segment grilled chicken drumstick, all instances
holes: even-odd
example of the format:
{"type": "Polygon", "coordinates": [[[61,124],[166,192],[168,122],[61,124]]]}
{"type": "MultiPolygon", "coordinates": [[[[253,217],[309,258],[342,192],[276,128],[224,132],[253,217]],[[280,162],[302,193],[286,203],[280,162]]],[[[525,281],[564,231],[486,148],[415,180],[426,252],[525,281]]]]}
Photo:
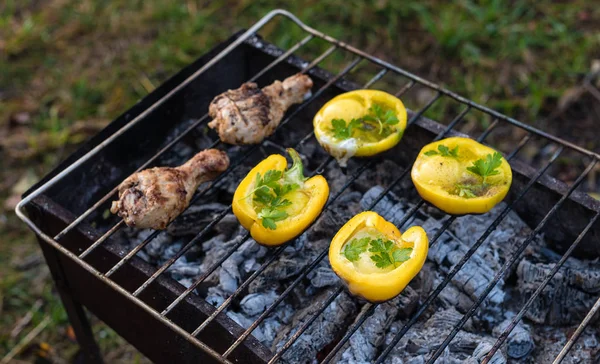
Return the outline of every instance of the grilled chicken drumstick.
{"type": "Polygon", "coordinates": [[[303,74],[297,74],[287,78],[282,82],[276,81],[260,90],[255,83],[250,82],[243,84],[240,88],[227,91],[216,97],[211,103],[209,109],[209,114],[213,119],[207,126],[216,130],[223,142],[236,145],[245,144],[258,144],[265,138],[271,135],[279,124],[286,110],[291,106],[302,102],[304,96],[312,87],[313,83],[310,77],[303,74]]]}
{"type": "Polygon", "coordinates": [[[166,228],[167,224],[180,214],[188,205],[195,191],[201,183],[212,180],[229,167],[229,159],[225,152],[214,149],[209,149],[200,152],[184,164],[178,167],[156,167],[135,173],[122,182],[118,189],[119,193],[119,200],[112,203],[111,212],[122,217],[128,226],[140,228],[151,228],[159,230],[166,228]]]}

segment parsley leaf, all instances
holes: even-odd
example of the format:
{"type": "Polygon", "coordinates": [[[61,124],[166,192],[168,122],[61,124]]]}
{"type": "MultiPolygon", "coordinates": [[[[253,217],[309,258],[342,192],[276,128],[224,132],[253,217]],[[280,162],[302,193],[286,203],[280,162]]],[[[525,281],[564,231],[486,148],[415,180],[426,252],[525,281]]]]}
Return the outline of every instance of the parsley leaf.
{"type": "Polygon", "coordinates": [[[393,265],[396,267],[398,263],[402,263],[409,260],[413,249],[411,248],[398,248],[396,244],[393,241],[381,238],[374,239],[369,237],[365,237],[360,239],[354,239],[345,245],[343,252],[344,256],[351,262],[357,261],[362,253],[368,250],[371,253],[370,258],[375,263],[376,267],[383,269],[393,265]]]}
{"type": "Polygon", "coordinates": [[[486,155],[485,159],[478,159],[477,161],[473,162],[473,166],[467,168],[468,171],[480,176],[483,178],[483,184],[486,184],[487,177],[499,174],[501,172],[497,169],[502,165],[502,156],[499,152],[494,152],[494,155],[490,154],[486,155]]]}
{"type": "Polygon", "coordinates": [[[379,134],[389,133],[389,126],[395,125],[399,123],[399,120],[393,110],[388,110],[384,112],[382,107],[378,104],[374,104],[368,109],[369,113],[357,119],[353,119],[349,122],[343,119],[331,119],[332,128],[329,130],[333,132],[335,138],[344,140],[352,137],[353,130],[359,128],[366,131],[370,130],[377,126],[379,127],[379,134]],[[366,123],[368,122],[377,123],[376,126],[366,123]]]}
{"type": "Polygon", "coordinates": [[[439,155],[446,157],[452,157],[457,158],[458,156],[458,146],[455,146],[451,151],[447,146],[443,145],[438,145],[438,151],[434,150],[430,150],[424,153],[424,154],[428,156],[439,155]]]}
{"type": "Polygon", "coordinates": [[[477,196],[474,190],[474,186],[465,184],[456,184],[455,188],[456,186],[455,194],[461,197],[468,198],[473,198],[477,197],[477,196]]]}
{"type": "Polygon", "coordinates": [[[411,255],[413,249],[411,248],[401,248],[394,251],[393,250],[392,256],[395,262],[398,263],[404,262],[410,259],[410,255],[411,255]]]}
{"type": "Polygon", "coordinates": [[[334,133],[334,137],[338,139],[346,139],[350,137],[351,135],[351,131],[346,125],[346,121],[343,119],[334,119],[330,122],[332,123],[332,127],[331,131],[334,133]]]}
{"type": "Polygon", "coordinates": [[[365,252],[369,243],[370,239],[369,237],[365,237],[360,239],[354,239],[349,242],[345,246],[343,253],[349,261],[353,262],[358,260],[361,253],[365,252]]]}
{"type": "Polygon", "coordinates": [[[281,221],[285,219],[289,216],[288,213],[282,210],[278,210],[277,208],[263,208],[258,214],[258,218],[262,219],[262,224],[265,228],[273,230],[277,229],[276,222],[281,221]]]}
{"type": "Polygon", "coordinates": [[[368,252],[376,253],[370,256],[378,268],[385,268],[391,265],[395,266],[399,263],[405,262],[409,259],[413,249],[411,248],[398,248],[394,242],[390,240],[384,240],[380,238],[371,240],[371,246],[368,252]]]}
{"type": "Polygon", "coordinates": [[[302,162],[297,152],[290,148],[287,150],[293,161],[292,167],[285,171],[277,170],[267,170],[262,177],[260,173],[256,174],[254,189],[246,198],[253,196],[254,207],[258,214],[258,218],[262,220],[262,225],[266,228],[273,230],[277,229],[276,222],[284,220],[290,216],[285,210],[285,207],[292,205],[292,201],[284,198],[285,195],[304,186],[304,182],[308,179],[304,176],[302,162]]]}

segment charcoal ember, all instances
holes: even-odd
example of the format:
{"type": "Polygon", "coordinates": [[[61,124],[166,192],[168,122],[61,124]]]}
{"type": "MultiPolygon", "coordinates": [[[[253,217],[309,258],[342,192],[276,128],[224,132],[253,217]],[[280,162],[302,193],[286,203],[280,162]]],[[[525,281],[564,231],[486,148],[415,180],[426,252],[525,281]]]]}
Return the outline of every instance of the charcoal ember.
{"type": "MultiPolygon", "coordinates": [[[[370,168],[363,172],[355,182],[355,188],[361,192],[364,193],[370,189],[375,185],[382,186],[388,186],[403,173],[404,169],[393,161],[387,159],[379,161],[374,168],[370,168]]],[[[403,178],[401,182],[397,186],[400,190],[397,189],[396,192],[409,190],[412,185],[409,178],[403,178]]]]}
{"type": "MultiPolygon", "coordinates": [[[[182,257],[175,262],[171,267],[169,267],[167,271],[173,276],[192,277],[198,277],[201,273],[201,269],[199,265],[195,263],[189,263],[185,257],[182,257]]],[[[174,278],[178,280],[180,279],[174,278]]]]}
{"type": "MultiPolygon", "coordinates": [[[[546,326],[544,327],[539,327],[534,333],[535,340],[547,343],[543,348],[536,348],[531,355],[532,356],[531,363],[552,363],[566,343],[568,339],[575,330],[576,326],[562,329],[553,327],[546,326]]],[[[566,364],[597,363],[600,358],[600,352],[597,347],[591,348],[586,346],[586,341],[597,342],[597,331],[588,326],[588,328],[582,332],[579,338],[565,357],[561,363],[566,364]]]]}
{"type": "Polygon", "coordinates": [[[264,272],[251,282],[248,289],[250,293],[263,292],[281,287],[282,281],[294,278],[322,252],[326,250],[329,244],[328,240],[323,239],[312,241],[307,239],[306,234],[302,234],[294,243],[287,247],[278,259],[267,267],[264,272]]]}
{"type": "MultiPolygon", "coordinates": [[[[478,249],[455,275],[451,281],[455,286],[466,294],[472,300],[471,304],[482,294],[486,287],[493,279],[495,275],[494,271],[490,266],[490,261],[481,256],[478,249]]],[[[430,248],[428,255],[428,259],[436,263],[442,272],[447,273],[463,258],[468,250],[468,245],[461,240],[453,239],[454,238],[441,240],[430,248]]],[[[500,305],[504,300],[505,294],[502,288],[504,283],[501,279],[491,291],[487,298],[488,306],[493,305],[500,305]]],[[[467,308],[471,305],[467,302],[467,308]]],[[[461,308],[466,308],[461,304],[461,308]]]]}
{"type": "Polygon", "coordinates": [[[330,190],[330,195],[334,194],[341,190],[348,178],[348,177],[340,168],[336,166],[336,168],[326,168],[323,174],[328,182],[330,190]]]}
{"type": "Polygon", "coordinates": [[[329,206],[329,210],[323,213],[317,220],[309,231],[309,239],[314,240],[324,238],[331,240],[336,231],[355,215],[362,211],[360,207],[359,202],[362,196],[359,192],[350,192],[340,195],[333,204],[329,206]]]}
{"type": "MultiPolygon", "coordinates": [[[[363,210],[370,210],[376,212],[390,222],[398,226],[403,218],[406,212],[410,209],[411,205],[401,199],[391,192],[389,192],[380,199],[374,207],[373,205],[385,190],[380,186],[375,186],[368,190],[363,196],[360,202],[360,204],[363,210]]],[[[420,214],[416,213],[408,219],[400,229],[403,230],[408,226],[417,225],[423,225],[422,217],[420,214]]]]}
{"type": "MultiPolygon", "coordinates": [[[[200,264],[200,269],[202,273],[205,273],[212,269],[220,260],[224,256],[237,244],[239,244],[243,237],[239,236],[231,240],[226,240],[225,235],[218,235],[202,243],[202,250],[205,251],[205,255],[200,264]]],[[[212,285],[217,284],[219,273],[212,274],[204,281],[208,285],[212,285]]],[[[220,268],[217,268],[217,273],[220,268]]]]}
{"type": "MultiPolygon", "coordinates": [[[[598,297],[594,292],[600,286],[597,277],[598,269],[577,270],[571,267],[561,267],[547,286],[534,301],[530,309],[526,312],[525,316],[534,322],[552,325],[565,325],[579,323],[587,313],[598,297]]],[[[555,264],[548,264],[535,262],[527,257],[518,264],[517,272],[518,282],[517,288],[524,300],[533,294],[533,293],[552,269],[555,264]]]]}
{"type": "Polygon", "coordinates": [[[214,230],[217,235],[225,235],[226,239],[230,239],[236,236],[241,235],[246,231],[239,223],[234,214],[228,214],[223,217],[219,223],[214,226],[214,230]]]}
{"type": "Polygon", "coordinates": [[[254,293],[246,295],[240,302],[240,306],[245,315],[254,316],[260,314],[276,300],[278,296],[276,292],[272,291],[262,293],[254,293]]]}
{"type": "Polygon", "coordinates": [[[418,300],[418,296],[412,288],[407,287],[400,295],[393,299],[376,307],[372,315],[368,317],[365,321],[342,348],[333,361],[337,363],[364,363],[373,362],[379,353],[379,349],[385,339],[385,333],[395,318],[401,312],[407,312],[412,311],[418,300]]]}
{"type": "Polygon", "coordinates": [[[224,261],[218,270],[219,285],[225,292],[232,293],[237,289],[242,279],[246,278],[250,271],[245,271],[244,267],[248,269],[253,269],[255,265],[245,266],[245,263],[258,257],[263,257],[266,253],[267,249],[264,247],[259,245],[253,240],[250,239],[243,243],[241,247],[224,261]]]}
{"type": "MultiPolygon", "coordinates": [[[[458,313],[454,308],[449,308],[436,311],[431,317],[424,322],[422,321],[417,322],[401,339],[391,352],[389,358],[391,362],[407,362],[410,360],[421,360],[417,358],[423,355],[427,359],[442,343],[454,326],[460,321],[462,314],[458,313]]],[[[460,330],[444,351],[439,361],[445,363],[462,363],[473,357],[476,348],[483,342],[493,343],[493,338],[489,336],[466,331],[465,328],[470,328],[469,325],[460,330]]],[[[399,332],[402,327],[402,321],[396,321],[391,325],[386,337],[385,345],[389,345],[393,337],[399,332]]],[[[501,353],[498,354],[503,358],[501,353]]]]}
{"type": "MultiPolygon", "coordinates": [[[[401,318],[406,318],[410,317],[415,310],[419,302],[419,293],[411,286],[418,286],[422,287],[421,284],[415,284],[414,280],[410,285],[405,288],[400,295],[395,298],[398,302],[398,306],[400,309],[397,316],[401,318]]],[[[419,283],[419,279],[417,277],[417,283],[419,283]]],[[[421,287],[419,291],[422,291],[421,287]]]]}
{"type": "Polygon", "coordinates": [[[384,191],[384,188],[380,186],[374,186],[365,193],[360,201],[360,205],[363,210],[373,210],[391,222],[395,223],[399,221],[404,217],[406,206],[400,203],[400,199],[392,193],[386,194],[376,205],[372,207],[376,200],[381,196],[384,191]]]}
{"type": "Polygon", "coordinates": [[[331,286],[336,286],[340,284],[340,280],[333,270],[331,268],[326,257],[321,263],[306,276],[310,281],[311,285],[316,288],[321,288],[331,286]]]}
{"type": "Polygon", "coordinates": [[[217,286],[212,286],[214,287],[209,287],[205,299],[208,303],[216,307],[219,307],[225,300],[228,296],[226,292],[224,292],[221,288],[217,286]]]}
{"type": "MultiPolygon", "coordinates": [[[[510,333],[505,341],[506,353],[508,357],[515,359],[520,359],[525,357],[533,351],[535,344],[529,326],[520,321],[519,321],[512,331],[510,333]]],[[[509,318],[493,329],[493,334],[498,337],[507,328],[511,321],[509,318]]]]}
{"type": "Polygon", "coordinates": [[[204,203],[190,206],[168,226],[167,230],[170,235],[176,237],[194,235],[201,231],[203,227],[211,221],[220,213],[227,209],[227,206],[220,203],[204,203]]]}
{"type": "Polygon", "coordinates": [[[276,307],[274,312],[269,316],[260,324],[258,328],[262,331],[264,338],[263,343],[270,348],[272,344],[281,328],[286,325],[290,324],[291,321],[295,312],[291,305],[284,302],[276,307]]]}
{"type": "MultiPolygon", "coordinates": [[[[518,216],[515,212],[511,211],[503,218],[499,224],[488,236],[480,249],[478,249],[478,254],[487,261],[488,266],[495,271],[498,271],[505,261],[511,258],[516,249],[529,237],[531,230],[518,216]]],[[[489,213],[478,215],[468,215],[457,218],[453,224],[449,228],[461,242],[465,243],[469,249],[483,234],[495,219],[499,217],[502,212],[506,207],[506,203],[499,203],[489,213]]],[[[529,246],[535,246],[543,244],[542,239],[533,239],[529,246]]]]}
{"type": "MultiPolygon", "coordinates": [[[[334,300],[316,319],[308,328],[283,355],[283,361],[289,363],[303,363],[316,361],[318,352],[326,346],[346,329],[350,318],[355,317],[357,311],[357,307],[353,299],[348,296],[345,292],[341,292],[334,300]]],[[[281,329],[274,341],[272,347],[273,352],[278,351],[306,321],[310,320],[317,310],[332,293],[333,289],[326,289],[320,294],[312,299],[310,304],[296,312],[290,324],[281,329]]]]}

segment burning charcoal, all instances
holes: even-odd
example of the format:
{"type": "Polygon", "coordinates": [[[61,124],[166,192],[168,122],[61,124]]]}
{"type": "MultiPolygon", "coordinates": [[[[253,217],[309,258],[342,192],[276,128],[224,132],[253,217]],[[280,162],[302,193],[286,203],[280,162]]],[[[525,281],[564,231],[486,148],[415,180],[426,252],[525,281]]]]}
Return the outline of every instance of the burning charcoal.
{"type": "MultiPolygon", "coordinates": [[[[402,360],[407,361],[424,354],[426,358],[437,349],[448,334],[461,318],[462,314],[458,313],[453,307],[445,310],[437,311],[425,322],[420,321],[411,328],[396,346],[390,355],[390,360],[402,360]]],[[[459,331],[455,337],[446,349],[439,362],[462,363],[470,357],[478,345],[482,342],[493,342],[492,337],[465,331],[465,329],[472,329],[468,323],[463,329],[459,331]]],[[[391,326],[386,339],[386,345],[388,345],[392,337],[399,331],[402,326],[402,322],[398,321],[391,326]]]]}
{"type": "Polygon", "coordinates": [[[250,294],[246,296],[241,300],[240,305],[244,313],[249,316],[253,316],[257,315],[261,313],[277,299],[278,295],[273,290],[265,293],[259,293],[250,294]]]}
{"type": "MultiPolygon", "coordinates": [[[[580,267],[585,269],[574,269],[576,258],[570,258],[572,268],[562,267],[524,315],[534,322],[555,325],[575,324],[581,321],[595,301],[598,294],[589,293],[597,290],[600,285],[597,278],[598,270],[589,268],[582,265],[580,267]],[[595,288],[590,282],[596,282],[595,288]]],[[[536,289],[553,268],[553,264],[537,263],[532,261],[533,257],[527,257],[520,262],[517,269],[518,285],[518,291],[522,293],[523,298],[529,297],[536,289]]]]}
{"type": "MultiPolygon", "coordinates": [[[[376,164],[375,168],[368,168],[355,182],[356,189],[364,193],[365,193],[374,186],[388,186],[400,175],[401,175],[404,169],[400,166],[392,161],[387,159],[381,161],[376,164]]],[[[412,185],[409,178],[404,178],[398,187],[402,191],[410,189],[412,185]]]]}
{"type": "Polygon", "coordinates": [[[343,193],[330,207],[329,211],[325,212],[313,225],[313,226],[309,232],[309,237],[312,239],[325,238],[330,240],[341,226],[355,215],[361,211],[359,204],[362,195],[358,192],[343,193]]]}
{"type": "MultiPolygon", "coordinates": [[[[487,285],[491,282],[494,277],[495,273],[490,267],[489,261],[481,257],[478,250],[457,273],[452,279],[452,283],[463,291],[474,301],[480,296],[487,285]]],[[[446,273],[461,260],[468,250],[467,244],[458,240],[453,239],[436,244],[430,248],[428,258],[438,264],[439,268],[446,273]]],[[[504,292],[502,291],[503,281],[499,281],[488,296],[487,302],[496,305],[501,304],[504,300],[504,292]]]]}
{"type": "Polygon", "coordinates": [[[183,236],[196,235],[205,225],[216,217],[220,213],[227,208],[225,205],[218,203],[204,203],[197,205],[192,205],[172,222],[168,227],[167,230],[170,235],[176,237],[183,236]]]}
{"type": "Polygon", "coordinates": [[[227,241],[235,236],[241,235],[245,230],[239,223],[235,215],[231,214],[226,214],[223,218],[219,223],[214,226],[214,231],[219,235],[224,235],[227,241]]]}
{"type": "MultiPolygon", "coordinates": [[[[330,343],[336,336],[341,334],[346,327],[348,318],[355,316],[357,309],[356,305],[352,299],[343,291],[325,310],[286,352],[283,356],[284,362],[295,363],[300,363],[311,362],[317,358],[317,353],[330,343]]],[[[279,350],[284,344],[296,331],[301,325],[312,317],[316,310],[331,293],[332,289],[326,289],[318,296],[313,299],[311,304],[304,308],[297,311],[290,325],[286,325],[278,334],[271,348],[275,351],[279,350]]]]}
{"type": "Polygon", "coordinates": [[[176,242],[169,245],[168,245],[161,256],[164,260],[165,261],[175,256],[181,249],[184,243],[180,242],[176,242]]]}
{"type": "Polygon", "coordinates": [[[303,239],[303,243],[296,243],[304,245],[304,249],[296,250],[299,247],[294,244],[296,248],[286,249],[276,261],[266,268],[264,273],[257,277],[249,286],[249,292],[253,293],[260,292],[264,292],[280,286],[282,280],[291,279],[297,276],[303,270],[305,266],[311,263],[316,257],[319,254],[327,248],[329,244],[329,240],[325,240],[307,241],[304,233],[298,240],[303,239]]]}
{"type": "MultiPolygon", "coordinates": [[[[514,328],[509,335],[505,343],[507,355],[511,358],[518,359],[526,357],[533,349],[535,345],[528,326],[520,321],[514,328]]],[[[499,336],[510,323],[510,318],[496,327],[493,331],[494,336],[499,336]]]]}
{"type": "MultiPolygon", "coordinates": [[[[487,263],[489,267],[495,271],[498,271],[504,262],[512,256],[516,247],[523,243],[531,232],[531,229],[511,210],[486,239],[482,247],[478,249],[478,253],[487,263]]],[[[450,227],[450,229],[460,241],[466,244],[467,248],[471,247],[483,234],[488,228],[491,223],[499,216],[502,211],[506,207],[506,203],[498,203],[489,213],[481,215],[469,215],[458,218],[450,227]]],[[[535,241],[529,245],[533,246],[541,242],[535,241]]]]}
{"type": "Polygon", "coordinates": [[[218,307],[224,302],[228,295],[220,288],[218,287],[209,287],[208,289],[208,293],[205,299],[206,299],[207,302],[216,307],[218,307]]]}
{"type": "Polygon", "coordinates": [[[201,274],[201,270],[199,266],[194,263],[190,264],[186,262],[188,261],[180,262],[181,260],[176,261],[181,263],[176,264],[172,265],[168,270],[170,273],[185,276],[192,277],[196,277],[201,274]]]}
{"type": "Polygon", "coordinates": [[[321,288],[329,286],[336,286],[341,282],[337,276],[326,261],[322,261],[320,265],[309,273],[307,277],[310,279],[311,285],[317,288],[321,288]]]}
{"type": "MultiPolygon", "coordinates": [[[[410,207],[408,204],[404,202],[393,193],[389,191],[371,210],[379,214],[387,220],[396,225],[400,223],[406,212],[410,207]]],[[[370,208],[371,206],[379,197],[384,192],[384,188],[380,186],[375,186],[368,190],[364,195],[360,202],[361,207],[365,210],[370,208]]],[[[401,228],[402,231],[406,226],[416,225],[421,225],[422,221],[413,216],[414,217],[409,218],[401,228]]]]}
{"type": "Polygon", "coordinates": [[[229,258],[224,261],[219,270],[219,285],[223,290],[225,292],[230,294],[237,290],[239,283],[241,279],[241,275],[239,271],[239,266],[244,260],[244,256],[239,252],[234,252],[229,258]]]}
{"type": "Polygon", "coordinates": [[[417,297],[414,291],[408,286],[399,296],[389,301],[378,306],[373,312],[353,335],[337,355],[334,361],[338,363],[364,363],[373,362],[376,358],[379,352],[378,348],[382,345],[385,338],[385,333],[392,322],[399,312],[411,310],[409,306],[416,304],[417,297]]]}

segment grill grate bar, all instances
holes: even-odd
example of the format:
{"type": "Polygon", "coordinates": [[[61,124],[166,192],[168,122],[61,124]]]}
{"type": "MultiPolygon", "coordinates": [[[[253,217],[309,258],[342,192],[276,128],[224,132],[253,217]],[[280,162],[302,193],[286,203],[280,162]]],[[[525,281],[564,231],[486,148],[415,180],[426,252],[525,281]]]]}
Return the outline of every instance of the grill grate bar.
{"type": "Polygon", "coordinates": [[[563,265],[583,238],[600,217],[600,212],[597,212],[578,236],[561,258],[554,266],[550,272],[545,278],[518,313],[504,330],[498,338],[491,349],[482,362],[482,364],[488,363],[493,356],[512,331],[536,298],[541,294],[544,289],[563,265]]]}
{"type": "MultiPolygon", "coordinates": [[[[176,145],[180,141],[191,132],[204,123],[210,117],[207,113],[195,121],[185,130],[177,136],[137,169],[133,173],[138,172],[146,168],[150,165],[166,152],[176,145]]],[[[99,200],[67,226],[58,234],[53,239],[57,241],[64,237],[70,231],[74,228],[98,208],[110,199],[117,192],[119,185],[117,185],[99,200]]],[[[274,60],[251,78],[248,82],[253,82],[277,65],[291,56],[295,52],[315,37],[310,34],[304,38],[274,60]]],[[[337,48],[333,46],[325,52],[323,59],[337,48]]]]}
{"type": "Polygon", "coordinates": [[[281,358],[281,357],[297,340],[304,332],[316,319],[335,299],[343,290],[343,285],[339,285],[328,297],[319,307],[311,317],[302,325],[298,329],[286,343],[275,354],[268,364],[274,363],[281,358]]]}
{"type": "MultiPolygon", "coordinates": [[[[519,194],[516,199],[506,206],[496,219],[492,222],[472,247],[468,250],[460,261],[451,270],[444,279],[427,298],[417,311],[411,318],[394,337],[390,344],[386,347],[375,363],[382,363],[383,361],[406,333],[416,322],[420,317],[439,295],[441,292],[487,238],[496,228],[504,218],[512,209],[513,205],[522,198],[554,162],[559,156],[563,149],[559,148],[554,154],[548,162],[540,169],[519,194]]],[[[431,244],[432,246],[439,238],[444,231],[440,229],[434,238],[431,244]]],[[[450,217],[444,224],[444,229],[448,227],[454,220],[454,217],[450,217]]],[[[516,149],[520,150],[530,138],[527,136],[523,139],[525,143],[520,143],[516,149]]],[[[511,153],[511,158],[515,155],[511,153]]]]}
{"type": "MultiPolygon", "coordinates": [[[[371,316],[374,311],[380,304],[366,303],[361,312],[352,325],[346,332],[342,338],[328,354],[322,362],[323,363],[328,363],[333,359],[335,355],[360,327],[369,316],[371,316]]],[[[461,121],[470,109],[470,107],[467,107],[452,121],[442,133],[438,134],[434,140],[435,141],[442,139],[459,121],[461,121]]],[[[408,220],[414,216],[419,209],[425,202],[422,198],[420,201],[408,211],[404,215],[397,225],[400,229],[405,225],[408,220]]],[[[481,142],[488,136],[497,124],[493,122],[477,140],[481,142]]],[[[377,198],[368,209],[371,209],[378,204],[381,199],[377,198]]],[[[521,147],[517,147],[510,156],[514,156],[521,147]]],[[[396,180],[392,185],[400,182],[400,180],[396,180]]],[[[443,227],[441,231],[446,230],[443,227]]],[[[403,174],[402,177],[406,175],[407,174],[403,174]]]]}
{"type": "MultiPolygon", "coordinates": [[[[359,63],[361,59],[357,58],[335,77],[333,78],[308,100],[295,109],[288,117],[281,122],[280,126],[284,125],[292,119],[299,111],[318,98],[322,92],[346,74],[359,63]]],[[[130,259],[161,232],[159,231],[154,231],[146,240],[137,246],[112,268],[107,274],[107,277],[111,275],[130,259]]],[[[230,168],[216,179],[219,180],[223,178],[239,165],[255,151],[261,145],[254,145],[245,152],[243,157],[236,163],[234,168],[230,168]]],[[[332,46],[307,66],[303,69],[302,73],[306,72],[317,65],[321,61],[329,55],[335,50],[335,46],[332,46]]],[[[200,196],[196,195],[191,201],[190,205],[192,205],[200,196]]],[[[206,189],[210,189],[216,181],[215,181],[206,189]]],[[[184,251],[179,251],[183,255],[188,248],[184,251]]],[[[216,141],[212,144],[220,142],[216,141]]],[[[212,221],[216,223],[217,221],[212,221]]]]}
{"type": "Polygon", "coordinates": [[[567,354],[583,332],[595,315],[600,309],[600,297],[598,299],[580,324],[575,331],[554,361],[553,360],[553,364],[558,364],[562,362],[567,354]]]}
{"type": "MultiPolygon", "coordinates": [[[[483,293],[456,325],[451,332],[437,349],[427,363],[432,363],[437,359],[466,322],[475,312],[479,306],[487,297],[497,283],[517,260],[533,239],[541,230],[555,213],[590,172],[597,163],[597,159],[594,157],[592,161],[569,188],[568,190],[544,217],[528,237],[519,247],[510,260],[506,261],[498,273],[494,277],[494,278],[486,287],[483,293]]],[[[562,146],[559,151],[563,150],[562,146]]]]}
{"type": "Polygon", "coordinates": [[[411,89],[415,86],[415,82],[413,80],[409,80],[405,86],[397,92],[394,96],[399,97],[411,89]]]}

